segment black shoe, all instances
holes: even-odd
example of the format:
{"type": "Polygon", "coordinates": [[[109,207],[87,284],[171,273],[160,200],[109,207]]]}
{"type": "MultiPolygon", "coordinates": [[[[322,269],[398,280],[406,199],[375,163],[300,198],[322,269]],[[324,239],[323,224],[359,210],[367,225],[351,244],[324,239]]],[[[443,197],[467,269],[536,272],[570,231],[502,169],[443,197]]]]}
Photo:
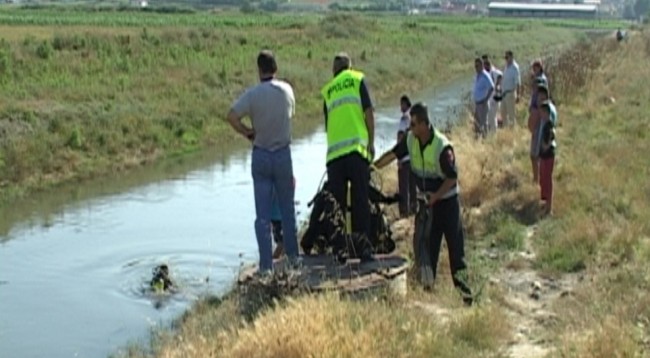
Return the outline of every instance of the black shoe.
{"type": "Polygon", "coordinates": [[[312,247],[311,245],[309,246],[306,245],[302,247],[302,248],[304,255],[309,256],[313,255],[312,254],[313,245],[312,247]]]}
{"type": "Polygon", "coordinates": [[[335,254],[336,261],[341,265],[343,265],[347,262],[347,258],[343,252],[339,252],[335,254]]]}
{"type": "Polygon", "coordinates": [[[352,236],[351,241],[352,247],[348,249],[355,253],[354,256],[360,258],[361,262],[374,261],[373,254],[372,246],[366,235],[362,234],[354,233],[352,236]]]}
{"type": "Polygon", "coordinates": [[[473,298],[470,296],[464,296],[463,298],[463,302],[465,306],[470,307],[473,305],[473,298]]]}
{"type": "Polygon", "coordinates": [[[372,251],[369,249],[367,249],[363,251],[360,256],[360,261],[361,263],[372,262],[376,260],[372,254],[372,251]]]}

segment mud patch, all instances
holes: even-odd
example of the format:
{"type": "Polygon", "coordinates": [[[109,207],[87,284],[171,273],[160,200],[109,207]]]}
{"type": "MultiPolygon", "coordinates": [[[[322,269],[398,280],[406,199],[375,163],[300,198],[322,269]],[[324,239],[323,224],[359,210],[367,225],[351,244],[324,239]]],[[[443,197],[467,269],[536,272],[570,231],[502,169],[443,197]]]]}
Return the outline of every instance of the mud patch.
{"type": "Polygon", "coordinates": [[[552,331],[552,327],[558,323],[558,317],[551,309],[555,301],[570,294],[580,279],[580,274],[567,274],[555,276],[545,276],[531,268],[535,257],[534,251],[530,248],[530,238],[534,235],[535,226],[528,226],[525,244],[525,251],[519,253],[516,259],[517,265],[508,265],[500,270],[492,282],[499,285],[505,290],[504,305],[508,316],[513,324],[513,339],[509,342],[508,353],[510,357],[515,358],[545,357],[553,351],[550,340],[546,332],[552,331]]]}

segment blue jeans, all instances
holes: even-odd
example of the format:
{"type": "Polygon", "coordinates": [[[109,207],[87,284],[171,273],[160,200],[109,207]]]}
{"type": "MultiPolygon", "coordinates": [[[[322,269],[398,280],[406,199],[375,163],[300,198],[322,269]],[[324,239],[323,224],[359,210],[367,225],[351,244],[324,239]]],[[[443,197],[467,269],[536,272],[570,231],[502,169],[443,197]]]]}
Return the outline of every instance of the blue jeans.
{"type": "Polygon", "coordinates": [[[280,207],[283,235],[283,243],[285,252],[291,259],[298,256],[298,247],[296,235],[296,223],[294,201],[293,170],[290,146],[272,152],[255,146],[252,155],[252,172],[256,211],[255,229],[260,258],[259,271],[272,270],[273,266],[271,232],[271,216],[274,191],[280,207]]]}

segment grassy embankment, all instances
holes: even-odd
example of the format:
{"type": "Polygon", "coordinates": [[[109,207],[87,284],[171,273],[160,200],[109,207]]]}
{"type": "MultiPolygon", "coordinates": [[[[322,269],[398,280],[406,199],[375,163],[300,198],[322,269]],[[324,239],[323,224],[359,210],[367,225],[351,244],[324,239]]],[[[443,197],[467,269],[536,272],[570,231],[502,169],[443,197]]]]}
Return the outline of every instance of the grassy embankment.
{"type": "Polygon", "coordinates": [[[300,135],[312,131],[322,118],[318,89],[330,77],[331,57],[339,50],[349,50],[357,67],[367,72],[373,94],[381,103],[392,103],[399,94],[439,83],[469,71],[473,57],[486,51],[500,57],[505,45],[519,53],[538,53],[561,38],[572,38],[571,30],[558,26],[547,27],[538,22],[492,20],[444,19],[334,15],[325,17],[314,15],[299,16],[226,13],[163,14],[122,11],[87,12],[78,10],[9,8],[0,11],[0,206],[31,192],[59,184],[118,172],[166,157],[198,150],[226,151],[246,144],[224,124],[223,118],[231,102],[249,85],[256,81],[255,56],[259,49],[267,47],[277,51],[281,75],[294,83],[298,101],[295,134],[300,135]]]}
{"type": "MultiPolygon", "coordinates": [[[[650,271],[647,264],[650,253],[649,162],[643,153],[649,149],[647,112],[650,107],[644,100],[650,93],[647,83],[650,72],[643,64],[650,56],[650,33],[634,32],[629,42],[618,44],[611,38],[599,40],[594,44],[577,46],[547,63],[559,112],[559,151],[555,172],[555,217],[541,220],[538,215],[539,187],[530,184],[530,167],[527,151],[529,138],[526,131],[504,132],[497,138],[482,145],[464,144],[460,146],[459,160],[467,165],[463,178],[466,190],[463,196],[469,233],[472,238],[470,260],[486,273],[477,275],[489,280],[485,293],[486,301],[497,303],[500,311],[509,314],[511,327],[523,327],[515,320],[532,318],[536,323],[528,326],[528,342],[543,348],[547,357],[640,357],[650,355],[650,309],[647,292],[650,285],[650,271]],[[540,299],[543,304],[516,304],[521,295],[510,278],[530,273],[538,280],[546,279],[562,288],[544,287],[540,299]],[[496,249],[498,260],[486,259],[484,254],[496,249]],[[516,312],[522,308],[537,307],[535,312],[516,312]]],[[[491,331],[482,332],[506,342],[520,340],[514,328],[510,335],[498,337],[491,331]]],[[[537,357],[531,349],[526,356],[537,357]]],[[[528,286],[522,297],[528,298],[528,286]]]]}
{"type": "MultiPolygon", "coordinates": [[[[405,300],[351,301],[331,296],[304,296],[287,300],[274,308],[262,311],[252,324],[242,323],[235,300],[204,300],[177,322],[176,331],[155,333],[149,354],[133,346],[126,356],[190,357],[195,356],[240,357],[453,357],[462,356],[485,357],[514,355],[524,357],[639,357],[648,355],[650,339],[650,269],[647,263],[650,258],[650,183],[648,179],[648,125],[647,121],[650,71],[643,60],[650,57],[650,34],[636,32],[627,43],[618,44],[610,38],[577,46],[548,62],[560,115],[558,133],[559,149],[555,174],[556,196],[554,218],[539,218],[538,187],[531,182],[528,154],[529,133],[523,128],[499,131],[498,136],[478,144],[472,140],[470,126],[457,128],[451,135],[456,144],[463,189],[464,217],[468,235],[467,251],[471,279],[479,294],[477,306],[464,309],[451,286],[445,253],[440,257],[438,286],[433,294],[423,293],[415,284],[405,300]],[[508,279],[532,275],[571,285],[561,294],[551,295],[552,287],[542,287],[540,299],[528,298],[528,287],[514,287],[508,279]],[[530,319],[526,333],[514,329],[530,319]],[[514,297],[544,303],[530,306],[514,297]],[[537,307],[536,312],[527,312],[525,307],[537,307]],[[523,345],[520,335],[528,335],[523,345]]],[[[386,171],[388,186],[394,186],[394,171],[386,171]]],[[[402,241],[400,249],[410,252],[408,243],[402,241]]],[[[406,238],[413,228],[398,231],[406,238]]]]}
{"type": "MultiPolygon", "coordinates": [[[[622,357],[647,356],[650,352],[650,251],[650,161],[645,153],[650,151],[648,114],[650,110],[650,88],[647,84],[650,79],[650,71],[645,64],[650,57],[650,35],[646,27],[643,33],[634,33],[630,41],[620,46],[613,44],[604,50],[597,72],[564,111],[563,129],[560,133],[562,166],[558,172],[557,219],[543,222],[533,244],[539,252],[538,269],[551,272],[564,272],[584,269],[585,278],[568,299],[553,306],[560,320],[553,334],[563,355],[585,357],[622,357]]],[[[596,59],[601,53],[594,51],[590,55],[596,59]]]]}

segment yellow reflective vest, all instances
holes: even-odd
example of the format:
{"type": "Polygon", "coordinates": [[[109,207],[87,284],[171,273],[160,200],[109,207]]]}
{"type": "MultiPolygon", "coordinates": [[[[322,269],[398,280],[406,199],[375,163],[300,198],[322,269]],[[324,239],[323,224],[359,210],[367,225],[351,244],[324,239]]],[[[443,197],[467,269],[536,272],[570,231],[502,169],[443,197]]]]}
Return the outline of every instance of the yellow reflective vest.
{"type": "MultiPolygon", "coordinates": [[[[411,171],[421,179],[447,179],[440,165],[440,156],[445,148],[453,144],[442,133],[434,129],[431,143],[422,148],[418,139],[409,131],[407,138],[407,144],[409,155],[411,159],[411,171]]],[[[443,200],[459,193],[458,185],[456,185],[441,197],[443,200]]]]}
{"type": "Polygon", "coordinates": [[[367,149],[369,137],[361,101],[360,90],[361,82],[364,76],[361,72],[350,70],[345,70],[341,72],[322,88],[321,93],[324,99],[327,113],[327,142],[328,148],[326,161],[329,162],[342,156],[356,151],[369,160],[371,159],[367,149]]]}

